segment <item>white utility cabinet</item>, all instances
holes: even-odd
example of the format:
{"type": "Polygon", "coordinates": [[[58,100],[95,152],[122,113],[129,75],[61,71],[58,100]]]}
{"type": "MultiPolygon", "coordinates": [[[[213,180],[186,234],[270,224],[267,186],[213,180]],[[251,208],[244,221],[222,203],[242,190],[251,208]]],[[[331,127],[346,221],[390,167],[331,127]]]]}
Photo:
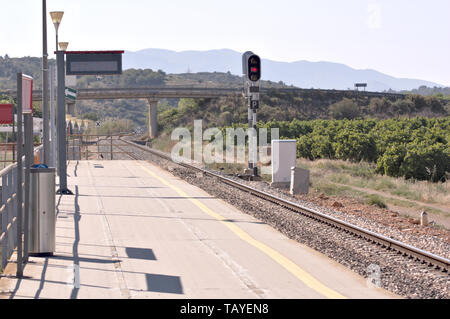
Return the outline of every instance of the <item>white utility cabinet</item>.
{"type": "Polygon", "coordinates": [[[291,179],[291,168],[296,166],[296,140],[272,140],[271,148],[272,178],[272,183],[290,183],[291,179]]]}

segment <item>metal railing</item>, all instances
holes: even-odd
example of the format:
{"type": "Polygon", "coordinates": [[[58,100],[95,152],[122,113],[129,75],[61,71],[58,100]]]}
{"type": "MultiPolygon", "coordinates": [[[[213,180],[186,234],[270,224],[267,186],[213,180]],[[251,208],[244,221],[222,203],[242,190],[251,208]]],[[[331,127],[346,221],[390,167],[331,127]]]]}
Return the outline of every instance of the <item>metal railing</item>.
{"type": "MultiPolygon", "coordinates": [[[[133,136],[133,134],[129,133],[101,134],[81,134],[77,133],[68,135],[67,146],[67,156],[68,160],[90,160],[92,155],[99,157],[103,160],[114,160],[114,154],[127,154],[124,152],[114,150],[117,141],[122,137],[129,136],[133,136]]],[[[127,146],[126,143],[120,146],[127,146]]]]}
{"type": "MultiPolygon", "coordinates": [[[[25,186],[25,166],[21,172],[18,172],[17,162],[0,171],[0,175],[2,183],[1,188],[0,216],[1,224],[0,242],[1,266],[1,270],[5,269],[9,259],[17,247],[18,234],[17,223],[19,204],[21,207],[22,216],[26,213],[24,212],[25,186]],[[23,198],[18,199],[17,194],[19,185],[17,185],[17,174],[22,173],[22,190],[23,198]]],[[[40,146],[34,150],[34,157],[40,159],[43,147],[40,146]]],[[[23,225],[21,234],[25,230],[27,225],[23,225]]],[[[28,251],[23,251],[25,257],[28,255],[28,251]]],[[[23,158],[25,162],[25,156],[23,158]]],[[[24,260],[26,263],[26,258],[24,260]]]]}

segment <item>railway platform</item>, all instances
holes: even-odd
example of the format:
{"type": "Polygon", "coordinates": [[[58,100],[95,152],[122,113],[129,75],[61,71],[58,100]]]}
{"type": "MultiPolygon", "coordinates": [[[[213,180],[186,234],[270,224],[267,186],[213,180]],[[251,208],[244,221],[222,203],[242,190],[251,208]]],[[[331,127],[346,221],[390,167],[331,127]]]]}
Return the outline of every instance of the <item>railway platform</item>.
{"type": "Polygon", "coordinates": [[[146,161],[120,161],[71,161],[68,167],[68,185],[75,196],[57,196],[56,254],[45,257],[31,257],[24,270],[24,279],[14,278],[14,263],[10,263],[5,271],[6,276],[0,279],[0,298],[34,298],[57,299],[80,298],[84,299],[99,298],[115,299],[130,298],[203,298],[207,299],[288,298],[398,298],[391,293],[368,284],[364,278],[325,256],[288,238],[264,223],[176,177],[170,173],[146,161]]]}

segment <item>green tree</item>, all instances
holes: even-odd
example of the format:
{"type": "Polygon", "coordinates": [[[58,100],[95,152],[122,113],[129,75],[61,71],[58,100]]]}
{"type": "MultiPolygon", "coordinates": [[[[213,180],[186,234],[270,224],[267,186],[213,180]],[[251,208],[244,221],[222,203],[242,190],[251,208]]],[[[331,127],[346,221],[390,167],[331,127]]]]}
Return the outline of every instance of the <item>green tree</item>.
{"type": "Polygon", "coordinates": [[[336,158],[346,160],[354,161],[358,162],[363,160],[371,162],[376,160],[377,156],[376,144],[372,137],[361,133],[348,131],[346,130],[339,133],[336,138],[336,142],[334,143],[334,147],[336,151],[336,158]]]}
{"type": "Polygon", "coordinates": [[[445,173],[450,171],[450,149],[448,145],[439,144],[441,143],[429,145],[425,142],[418,144],[412,144],[408,145],[406,154],[400,169],[400,174],[407,179],[429,180],[435,182],[442,180],[445,180],[445,173]]]}
{"type": "Polygon", "coordinates": [[[380,158],[379,156],[377,163],[376,172],[386,175],[394,177],[398,177],[402,175],[400,168],[402,165],[407,151],[405,145],[393,145],[388,148],[380,158]]]}
{"type": "Polygon", "coordinates": [[[375,115],[380,114],[389,114],[393,103],[384,97],[382,98],[373,98],[370,100],[369,107],[370,112],[375,115]]]}
{"type": "Polygon", "coordinates": [[[306,158],[312,160],[314,159],[311,152],[313,142],[310,136],[308,135],[304,135],[306,136],[302,136],[297,139],[297,157],[306,158]]]}
{"type": "Polygon", "coordinates": [[[85,119],[94,121],[98,121],[99,119],[99,115],[97,113],[93,112],[88,112],[90,113],[86,113],[82,115],[82,119],[85,119]]]}
{"type": "Polygon", "coordinates": [[[335,151],[329,137],[327,136],[320,135],[316,135],[312,137],[311,153],[311,157],[315,159],[324,158],[330,159],[334,158],[335,152],[335,151]]]}
{"type": "Polygon", "coordinates": [[[393,102],[391,108],[392,106],[393,113],[398,115],[402,115],[410,113],[415,109],[415,105],[414,104],[411,100],[406,99],[401,100],[403,99],[393,102]]]}
{"type": "Polygon", "coordinates": [[[346,98],[344,98],[344,99],[338,102],[331,105],[330,104],[329,110],[331,117],[335,119],[353,119],[359,116],[359,110],[358,106],[355,102],[350,99],[346,98]]]}

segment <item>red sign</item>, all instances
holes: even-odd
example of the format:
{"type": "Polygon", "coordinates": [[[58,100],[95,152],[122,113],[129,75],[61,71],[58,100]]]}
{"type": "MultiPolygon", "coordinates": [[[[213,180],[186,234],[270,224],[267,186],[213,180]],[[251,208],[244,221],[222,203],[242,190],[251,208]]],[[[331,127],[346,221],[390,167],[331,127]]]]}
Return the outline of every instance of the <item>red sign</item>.
{"type": "Polygon", "coordinates": [[[32,97],[33,85],[33,78],[29,76],[25,75],[22,75],[22,113],[33,113],[32,97]]]}
{"type": "Polygon", "coordinates": [[[0,104],[0,124],[12,124],[13,122],[13,105],[11,104],[0,104]]]}

